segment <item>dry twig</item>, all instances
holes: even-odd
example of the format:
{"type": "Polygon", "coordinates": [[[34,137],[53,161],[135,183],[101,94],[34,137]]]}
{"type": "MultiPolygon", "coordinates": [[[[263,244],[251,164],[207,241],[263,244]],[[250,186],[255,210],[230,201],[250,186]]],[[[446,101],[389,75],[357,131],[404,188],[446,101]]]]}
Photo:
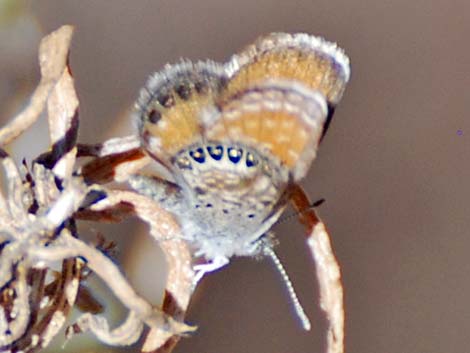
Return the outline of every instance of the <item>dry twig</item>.
{"type": "MultiPolygon", "coordinates": [[[[76,301],[84,267],[90,269],[106,283],[129,310],[125,323],[111,330],[104,317],[86,313],[67,331],[69,336],[89,329],[102,341],[109,344],[131,344],[140,338],[144,325],[151,327],[152,341],[146,345],[154,350],[170,337],[194,329],[174,319],[138,296],[115,264],[103,252],[79,239],[75,225],[75,215],[105,208],[119,198],[118,202],[135,206],[131,212],[151,224],[152,234],[158,238],[166,231],[156,214],[154,205],[147,211],[141,207],[146,202],[131,192],[112,193],[90,182],[103,182],[126,178],[127,173],[147,163],[142,153],[138,151],[135,139],[125,138],[108,142],[94,149],[97,159],[89,164],[97,167],[83,177],[76,173],[78,117],[78,103],[67,61],[68,52],[73,29],[66,25],[44,39],[40,48],[41,81],[28,107],[0,131],[0,146],[6,146],[35,122],[47,104],[51,149],[33,161],[30,172],[25,163],[21,171],[5,151],[0,150],[0,156],[8,183],[7,195],[0,194],[0,352],[33,352],[46,347],[63,326],[76,301]],[[62,274],[53,277],[52,283],[47,275],[59,262],[62,274]],[[103,170],[106,177],[98,177],[103,170]]],[[[175,251],[190,254],[177,240],[165,246],[171,267],[171,282],[180,283],[191,277],[190,256],[174,259],[175,251]]],[[[171,284],[169,293],[186,307],[189,296],[187,290],[183,296],[178,292],[179,288],[171,284]]],[[[111,218],[120,217],[112,211],[107,214],[111,218]]],[[[173,234],[179,232],[177,225],[173,222],[173,234]]],[[[172,220],[168,215],[164,215],[169,225],[172,220]]]]}
{"type": "Polygon", "coordinates": [[[299,185],[294,185],[291,190],[292,194],[291,201],[293,206],[299,213],[300,220],[306,227],[308,231],[307,241],[312,257],[315,261],[317,277],[319,283],[320,299],[320,306],[325,311],[328,323],[327,342],[327,353],[344,353],[344,319],[343,292],[340,269],[330,244],[329,235],[324,224],[318,217],[315,211],[310,206],[311,204],[306,195],[299,185]]]}
{"type": "Polygon", "coordinates": [[[50,93],[62,75],[67,64],[68,53],[73,31],[73,26],[64,26],[59,30],[54,32],[41,41],[39,52],[39,59],[41,71],[41,81],[32,96],[30,103],[27,108],[5,127],[0,130],[0,146],[4,146],[9,143],[21,134],[27,129],[36,121],[43,110],[50,93]]]}

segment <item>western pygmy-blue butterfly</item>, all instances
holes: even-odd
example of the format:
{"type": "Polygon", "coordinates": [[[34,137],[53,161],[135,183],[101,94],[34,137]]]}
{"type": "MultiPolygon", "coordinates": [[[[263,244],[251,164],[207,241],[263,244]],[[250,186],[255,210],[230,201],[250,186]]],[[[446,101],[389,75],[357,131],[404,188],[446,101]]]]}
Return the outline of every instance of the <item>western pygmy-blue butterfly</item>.
{"type": "Polygon", "coordinates": [[[195,256],[205,261],[195,267],[197,282],[203,275],[225,266],[232,256],[247,256],[268,255],[273,259],[284,278],[305,328],[309,329],[309,323],[297,299],[291,284],[272,249],[274,244],[271,228],[286,207],[289,197],[289,186],[303,179],[316,155],[319,143],[327,128],[335,108],[341,98],[350,75],[349,59],[337,45],[321,38],[305,34],[272,33],[259,39],[234,56],[225,64],[208,61],[195,62],[185,61],[164,68],[150,77],[137,102],[135,117],[144,150],[164,169],[163,177],[135,177],[130,183],[136,190],[153,198],[161,205],[175,215],[181,226],[184,239],[194,248],[195,256]]]}

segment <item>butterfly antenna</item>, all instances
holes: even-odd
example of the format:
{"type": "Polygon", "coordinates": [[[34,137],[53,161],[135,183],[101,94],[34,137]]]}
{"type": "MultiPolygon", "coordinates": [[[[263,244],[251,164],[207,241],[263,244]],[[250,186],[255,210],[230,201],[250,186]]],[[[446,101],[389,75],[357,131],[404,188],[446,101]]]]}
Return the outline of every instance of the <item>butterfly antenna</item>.
{"type": "Polygon", "coordinates": [[[310,331],[311,327],[311,323],[304,310],[299,300],[292,283],[289,278],[286,271],[281,262],[271,247],[267,247],[263,250],[265,254],[270,257],[276,267],[282,278],[285,284],[292,303],[295,311],[297,315],[304,330],[310,331]]]}

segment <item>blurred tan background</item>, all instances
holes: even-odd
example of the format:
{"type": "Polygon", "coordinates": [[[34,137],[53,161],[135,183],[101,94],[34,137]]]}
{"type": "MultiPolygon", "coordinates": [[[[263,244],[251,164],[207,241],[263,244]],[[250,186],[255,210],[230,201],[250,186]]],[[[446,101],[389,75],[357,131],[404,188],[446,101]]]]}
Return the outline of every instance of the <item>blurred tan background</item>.
{"type": "MultiPolygon", "coordinates": [[[[133,126],[124,118],[147,75],[180,58],[226,60],[230,55],[262,34],[274,31],[305,32],[321,35],[340,44],[352,59],[352,79],[321,148],[319,156],[304,184],[312,199],[326,198],[319,211],[331,232],[334,248],[342,267],[346,309],[346,347],[348,353],[465,353],[470,345],[470,217],[468,210],[470,191],[470,2],[466,0],[435,1],[309,0],[224,0],[174,1],[33,0],[16,2],[19,7],[0,26],[0,117],[4,122],[20,107],[12,103],[19,93],[29,94],[38,81],[36,52],[39,37],[63,24],[76,25],[71,62],[81,103],[81,142],[93,142],[118,134],[128,134],[133,126]]],[[[313,323],[313,330],[308,333],[301,331],[278,275],[269,261],[257,262],[251,259],[237,259],[227,268],[204,279],[191,305],[188,321],[200,326],[198,332],[180,343],[175,352],[266,352],[273,353],[322,352],[325,346],[324,317],[319,308],[314,266],[303,244],[303,229],[292,219],[276,228],[281,243],[278,252],[313,323]]],[[[140,258],[143,247],[132,247],[146,240],[127,224],[120,256],[124,257],[132,251],[140,258]]],[[[163,280],[155,277],[162,264],[141,266],[140,280],[150,285],[163,280]]],[[[135,271],[139,266],[133,259],[124,258],[128,271],[135,271]]],[[[81,351],[98,351],[88,346],[81,351]]]]}

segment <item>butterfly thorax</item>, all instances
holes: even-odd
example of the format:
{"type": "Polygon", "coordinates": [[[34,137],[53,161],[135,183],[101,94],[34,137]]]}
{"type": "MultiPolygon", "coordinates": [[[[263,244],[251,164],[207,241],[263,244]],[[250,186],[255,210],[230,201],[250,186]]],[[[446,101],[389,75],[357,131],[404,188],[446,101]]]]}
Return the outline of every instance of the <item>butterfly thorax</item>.
{"type": "Polygon", "coordinates": [[[175,156],[173,163],[178,181],[183,190],[187,213],[180,216],[185,224],[189,218],[190,227],[186,227],[185,231],[207,257],[211,257],[211,252],[227,256],[238,255],[247,255],[253,251],[252,246],[255,241],[266,232],[277,219],[284,206],[282,198],[289,179],[287,169],[270,157],[244,145],[211,142],[197,144],[181,151],[175,156]]]}

